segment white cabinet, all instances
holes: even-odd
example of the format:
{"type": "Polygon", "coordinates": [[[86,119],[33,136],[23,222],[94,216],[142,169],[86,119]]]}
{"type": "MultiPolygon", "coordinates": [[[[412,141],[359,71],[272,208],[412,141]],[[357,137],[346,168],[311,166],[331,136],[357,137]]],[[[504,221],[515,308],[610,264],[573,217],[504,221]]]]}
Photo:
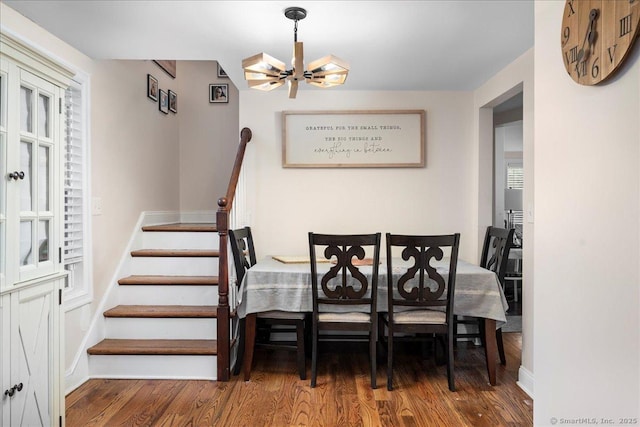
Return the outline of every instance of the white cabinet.
{"type": "Polygon", "coordinates": [[[61,378],[60,329],[59,291],[63,279],[23,287],[0,297],[0,306],[2,330],[2,406],[1,413],[3,426],[26,426],[30,427],[59,425],[62,414],[64,398],[61,378]]]}
{"type": "Polygon", "coordinates": [[[62,189],[63,167],[61,155],[63,147],[63,130],[62,97],[72,75],[69,70],[13,38],[0,32],[0,304],[0,396],[1,400],[0,415],[2,426],[59,426],[64,420],[64,395],[63,378],[61,295],[66,275],[62,265],[63,211],[62,189]]]}
{"type": "Polygon", "coordinates": [[[4,249],[1,266],[0,291],[9,290],[28,280],[56,273],[61,270],[60,249],[62,242],[62,209],[61,186],[63,173],[61,160],[63,124],[61,106],[64,89],[56,79],[48,79],[40,67],[33,69],[15,58],[16,54],[3,36],[0,60],[0,149],[3,173],[0,188],[0,247],[4,249]]]}

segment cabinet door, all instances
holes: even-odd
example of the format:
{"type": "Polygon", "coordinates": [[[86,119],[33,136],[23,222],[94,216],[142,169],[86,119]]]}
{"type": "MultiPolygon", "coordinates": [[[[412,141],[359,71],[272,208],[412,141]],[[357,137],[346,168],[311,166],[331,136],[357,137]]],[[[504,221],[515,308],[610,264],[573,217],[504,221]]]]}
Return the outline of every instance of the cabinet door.
{"type": "Polygon", "coordinates": [[[55,250],[58,246],[55,233],[59,219],[55,214],[58,208],[54,185],[54,173],[59,173],[57,152],[59,124],[58,87],[24,70],[20,70],[19,99],[19,137],[17,142],[8,144],[9,164],[14,164],[21,175],[14,188],[18,211],[16,228],[18,232],[18,282],[43,276],[54,272],[56,263],[55,250]]]}
{"type": "Polygon", "coordinates": [[[13,324],[11,332],[11,382],[22,385],[22,390],[11,396],[11,426],[51,426],[56,413],[53,393],[57,382],[53,372],[57,366],[59,346],[55,343],[54,336],[57,331],[56,295],[54,282],[48,284],[22,289],[11,294],[11,320],[13,324]]]}
{"type": "Polygon", "coordinates": [[[10,340],[9,317],[9,308],[10,294],[0,296],[0,385],[0,400],[2,403],[0,406],[0,425],[5,426],[10,426],[10,398],[4,394],[6,390],[13,386],[10,375],[10,340]]]}

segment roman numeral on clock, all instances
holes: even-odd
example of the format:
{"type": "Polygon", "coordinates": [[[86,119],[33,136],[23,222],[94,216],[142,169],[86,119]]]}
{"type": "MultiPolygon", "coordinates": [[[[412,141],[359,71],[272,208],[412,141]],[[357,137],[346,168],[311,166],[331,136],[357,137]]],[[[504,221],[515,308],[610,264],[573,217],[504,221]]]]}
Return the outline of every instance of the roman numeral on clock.
{"type": "Polygon", "coordinates": [[[577,62],[578,51],[578,47],[577,45],[566,51],[565,52],[565,59],[567,62],[567,64],[572,64],[576,62],[577,62]]]}
{"type": "Polygon", "coordinates": [[[632,20],[631,22],[632,15],[630,14],[620,19],[620,32],[619,37],[623,37],[627,34],[631,33],[632,29],[632,20]]]}

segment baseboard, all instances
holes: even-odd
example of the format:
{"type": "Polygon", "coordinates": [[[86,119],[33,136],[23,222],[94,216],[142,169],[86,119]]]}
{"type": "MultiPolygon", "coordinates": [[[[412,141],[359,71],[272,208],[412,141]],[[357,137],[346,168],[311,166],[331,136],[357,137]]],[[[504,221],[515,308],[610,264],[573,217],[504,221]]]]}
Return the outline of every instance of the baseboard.
{"type": "Polygon", "coordinates": [[[534,400],[534,380],[533,373],[528,370],[522,366],[520,366],[518,374],[518,378],[517,385],[534,400]]]}

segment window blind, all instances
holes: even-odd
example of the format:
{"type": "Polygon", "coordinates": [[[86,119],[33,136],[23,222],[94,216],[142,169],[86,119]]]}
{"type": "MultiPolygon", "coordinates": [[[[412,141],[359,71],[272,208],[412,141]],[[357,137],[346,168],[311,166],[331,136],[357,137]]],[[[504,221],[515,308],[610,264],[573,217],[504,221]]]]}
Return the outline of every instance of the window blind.
{"type": "Polygon", "coordinates": [[[83,209],[84,198],[83,179],[83,164],[84,160],[83,143],[82,100],[82,86],[74,80],[65,93],[65,120],[66,136],[64,158],[65,168],[64,191],[64,244],[65,264],[77,263],[82,261],[83,253],[83,230],[84,226],[83,209]]]}
{"type": "MultiPolygon", "coordinates": [[[[518,189],[524,189],[524,183],[523,166],[520,164],[508,164],[507,169],[507,188],[518,189]]],[[[523,211],[514,211],[512,214],[512,218],[513,224],[523,224],[523,211]]]]}

